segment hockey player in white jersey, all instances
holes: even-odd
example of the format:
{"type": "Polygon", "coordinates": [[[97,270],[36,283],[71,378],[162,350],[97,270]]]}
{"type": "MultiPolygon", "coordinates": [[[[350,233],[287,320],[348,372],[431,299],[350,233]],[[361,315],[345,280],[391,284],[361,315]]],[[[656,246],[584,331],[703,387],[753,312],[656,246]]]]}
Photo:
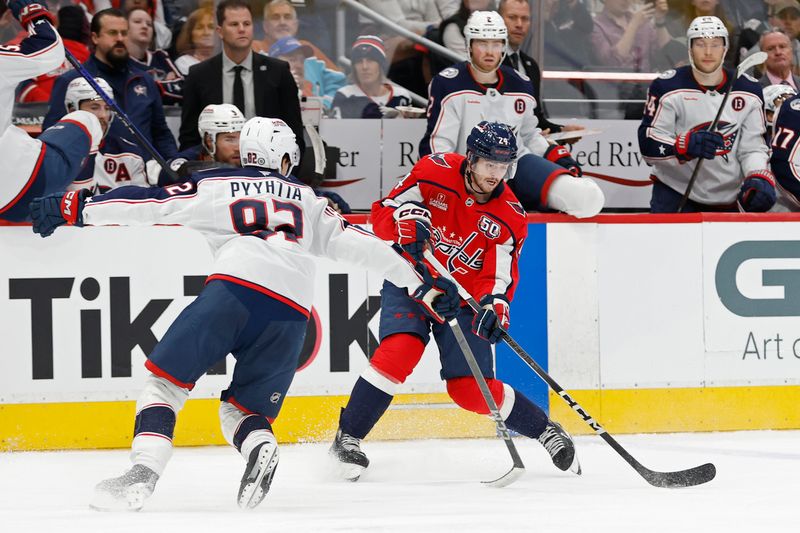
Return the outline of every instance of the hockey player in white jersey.
{"type": "Polygon", "coordinates": [[[29,34],[18,46],[0,46],[0,159],[4,168],[0,181],[0,220],[24,221],[28,214],[28,205],[33,198],[65,189],[78,174],[90,152],[96,150],[102,138],[102,129],[96,116],[84,111],[76,111],[65,116],[57,123],[34,139],[21,129],[11,124],[15,88],[22,81],[51,71],[61,65],[65,58],[63,43],[53,25],[54,19],[44,6],[32,0],[9,0],[8,8],[29,34]]]}
{"type": "Polygon", "coordinates": [[[735,72],[721,66],[729,45],[728,30],[716,16],[694,18],[687,32],[690,65],[665,72],[651,84],[642,121],[638,133],[641,153],[652,167],[653,190],[651,200],[651,213],[668,213],[677,211],[699,158],[707,159],[700,170],[683,211],[739,211],[739,204],[745,211],[767,211],[775,201],[774,178],[769,168],[769,151],[764,139],[765,125],[762,90],[756,80],[746,74],[736,79],[735,72]],[[720,106],[729,82],[734,84],[715,131],[707,131],[720,106]]]}
{"type": "Polygon", "coordinates": [[[581,168],[564,147],[550,143],[542,136],[534,110],[537,104],[530,79],[502,63],[508,44],[508,33],[503,18],[495,11],[477,11],[472,13],[464,29],[469,60],[444,69],[430,83],[427,130],[419,145],[419,157],[434,153],[466,153],[466,140],[472,130],[480,121],[499,122],[509,125],[517,136],[520,149],[516,170],[508,184],[526,210],[557,210],[582,218],[594,216],[602,209],[605,200],[602,191],[591,179],[577,177],[581,175],[581,168]]]}
{"type": "Polygon", "coordinates": [[[200,231],[207,239],[214,255],[213,271],[199,297],[185,308],[150,354],[145,366],[151,372],[138,401],[132,450],[133,467],[121,477],[105,480],[97,486],[92,504],[97,509],[138,510],[150,496],[171,455],[173,432],[177,415],[198,378],[230,352],[237,360],[229,388],[222,393],[220,411],[222,434],[240,452],[247,464],[237,497],[240,507],[251,508],[259,504],[267,493],[278,462],[278,447],[270,425],[278,414],[297,367],[313,299],[314,256],[326,257],[371,269],[404,289],[438,322],[455,315],[460,302],[454,285],[423,270],[418,273],[397,251],[372,234],[347,222],[309,187],[287,176],[300,159],[293,131],[281,120],[256,117],[246,123],[240,135],[241,168],[207,170],[192,175],[188,181],[162,188],[120,187],[100,196],[87,197],[87,191],[74,191],[37,199],[30,205],[34,231],[46,237],[61,225],[86,226],[115,225],[183,225],[200,231]]]}

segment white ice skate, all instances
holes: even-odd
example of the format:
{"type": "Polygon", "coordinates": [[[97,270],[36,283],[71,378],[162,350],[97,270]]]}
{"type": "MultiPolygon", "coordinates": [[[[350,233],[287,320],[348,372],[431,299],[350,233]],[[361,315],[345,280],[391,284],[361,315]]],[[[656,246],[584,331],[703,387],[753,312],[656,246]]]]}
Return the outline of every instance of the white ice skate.
{"type": "Polygon", "coordinates": [[[139,511],[142,507],[145,499],[152,495],[155,485],[159,478],[158,474],[146,466],[136,464],[122,476],[105,480],[99,483],[95,488],[94,496],[90,504],[91,508],[101,511],[139,511]]]}
{"type": "Polygon", "coordinates": [[[251,451],[244,474],[241,481],[237,499],[239,506],[244,509],[251,509],[260,504],[269,490],[279,459],[277,443],[274,438],[259,445],[251,451]]]}

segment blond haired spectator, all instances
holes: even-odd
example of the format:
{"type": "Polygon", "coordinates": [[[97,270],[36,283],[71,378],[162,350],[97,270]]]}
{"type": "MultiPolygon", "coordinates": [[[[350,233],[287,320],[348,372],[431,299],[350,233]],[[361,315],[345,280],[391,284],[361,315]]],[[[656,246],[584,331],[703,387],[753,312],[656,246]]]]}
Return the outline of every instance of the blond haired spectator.
{"type": "Polygon", "coordinates": [[[179,56],[174,63],[182,75],[187,76],[190,67],[207,59],[213,55],[217,40],[215,30],[216,26],[213,11],[205,7],[192,12],[183,26],[176,40],[176,50],[179,56]]]}

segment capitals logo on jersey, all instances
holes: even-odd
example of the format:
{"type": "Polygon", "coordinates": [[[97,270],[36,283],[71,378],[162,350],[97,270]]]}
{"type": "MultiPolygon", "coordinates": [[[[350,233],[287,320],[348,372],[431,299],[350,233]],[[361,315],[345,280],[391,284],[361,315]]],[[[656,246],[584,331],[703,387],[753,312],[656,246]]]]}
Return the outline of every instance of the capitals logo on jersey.
{"type": "Polygon", "coordinates": [[[448,228],[445,225],[440,228],[433,227],[432,241],[435,249],[447,256],[447,260],[446,265],[450,273],[469,274],[468,268],[474,272],[480,271],[483,265],[483,259],[484,249],[480,248],[470,251],[467,250],[478,235],[477,232],[471,232],[468,236],[464,237],[453,231],[448,232],[448,228]]]}

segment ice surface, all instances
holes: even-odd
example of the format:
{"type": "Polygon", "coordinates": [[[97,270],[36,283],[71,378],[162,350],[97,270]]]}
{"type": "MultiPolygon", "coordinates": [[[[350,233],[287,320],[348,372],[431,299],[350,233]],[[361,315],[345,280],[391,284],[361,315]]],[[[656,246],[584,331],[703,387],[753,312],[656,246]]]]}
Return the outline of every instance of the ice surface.
{"type": "Polygon", "coordinates": [[[718,477],[707,485],[686,489],[660,489],[651,487],[598,437],[577,437],[576,442],[584,473],[579,477],[555,470],[540,444],[523,438],[515,439],[529,471],[519,482],[496,490],[479,484],[505,472],[512,464],[503,443],[499,439],[366,442],[363,448],[373,462],[359,483],[337,481],[327,456],[327,444],[285,445],[270,495],[255,511],[245,512],[238,509],[235,498],[245,461],[229,447],[178,448],[162,479],[140,513],[99,513],[87,508],[93,487],[99,480],[121,474],[129,465],[126,451],[99,451],[0,453],[0,533],[43,532],[227,533],[347,531],[426,531],[647,532],[748,532],[797,530],[796,502],[800,480],[800,431],[758,432],[617,436],[618,440],[647,467],[657,470],[678,470],[711,461],[717,465],[718,477]]]}

